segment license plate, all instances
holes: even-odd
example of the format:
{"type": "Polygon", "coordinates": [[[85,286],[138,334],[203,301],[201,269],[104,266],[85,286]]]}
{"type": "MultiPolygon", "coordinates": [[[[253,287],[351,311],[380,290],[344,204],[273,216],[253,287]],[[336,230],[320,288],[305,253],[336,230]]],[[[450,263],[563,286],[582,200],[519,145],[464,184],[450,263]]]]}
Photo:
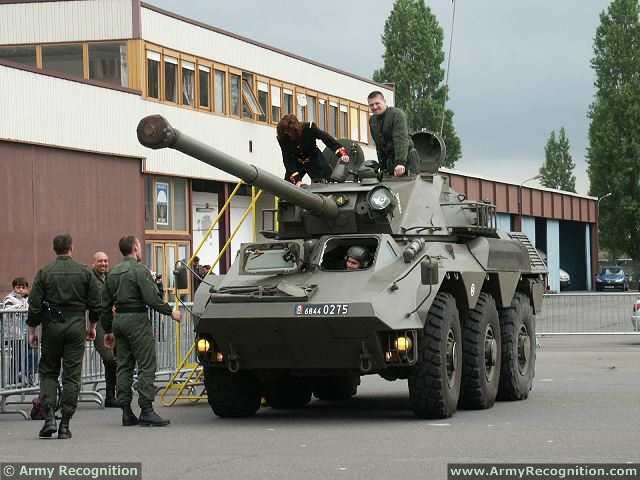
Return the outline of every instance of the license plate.
{"type": "Polygon", "coordinates": [[[297,304],[294,309],[295,315],[302,316],[344,316],[349,314],[349,304],[339,303],[326,303],[324,304],[297,304]]]}

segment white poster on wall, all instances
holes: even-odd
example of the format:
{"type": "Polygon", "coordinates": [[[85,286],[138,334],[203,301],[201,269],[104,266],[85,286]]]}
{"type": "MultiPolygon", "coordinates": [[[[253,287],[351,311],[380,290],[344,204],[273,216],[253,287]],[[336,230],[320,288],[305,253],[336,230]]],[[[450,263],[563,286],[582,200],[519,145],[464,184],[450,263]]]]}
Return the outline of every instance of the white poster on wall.
{"type": "Polygon", "coordinates": [[[162,182],[156,182],[156,202],[157,206],[156,211],[156,225],[168,225],[169,191],[168,193],[169,187],[168,183],[162,182]]]}

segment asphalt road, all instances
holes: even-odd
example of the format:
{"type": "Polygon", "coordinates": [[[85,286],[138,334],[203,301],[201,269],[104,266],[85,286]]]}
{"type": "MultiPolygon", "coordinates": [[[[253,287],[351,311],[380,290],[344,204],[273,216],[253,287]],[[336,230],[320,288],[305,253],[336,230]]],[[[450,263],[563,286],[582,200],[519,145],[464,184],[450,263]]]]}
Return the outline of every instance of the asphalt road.
{"type": "Polygon", "coordinates": [[[357,397],[342,405],[314,401],[305,409],[297,411],[275,411],[265,407],[254,418],[235,420],[217,419],[205,403],[157,409],[173,421],[168,428],[120,427],[119,410],[102,410],[90,404],[82,405],[72,422],[73,440],[42,440],[36,438],[42,422],[26,421],[15,415],[0,415],[0,461],[77,461],[143,462],[143,479],[199,479],[206,478],[281,479],[285,478],[328,479],[446,478],[446,464],[452,462],[638,462],[640,458],[637,444],[640,413],[640,337],[545,337],[538,352],[537,371],[533,392],[527,401],[499,403],[487,411],[460,411],[449,420],[427,421],[415,419],[409,409],[406,381],[387,382],[377,377],[365,378],[357,397]]]}

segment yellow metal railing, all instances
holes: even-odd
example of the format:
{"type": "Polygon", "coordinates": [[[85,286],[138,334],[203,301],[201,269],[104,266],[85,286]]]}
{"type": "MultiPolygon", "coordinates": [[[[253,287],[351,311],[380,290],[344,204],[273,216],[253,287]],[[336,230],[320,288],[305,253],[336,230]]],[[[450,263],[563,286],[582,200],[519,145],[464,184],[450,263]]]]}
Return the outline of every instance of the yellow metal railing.
{"type": "MultiPolygon", "coordinates": [[[[160,399],[163,405],[172,406],[179,400],[188,400],[194,402],[207,398],[202,379],[203,374],[201,366],[192,360],[195,348],[195,341],[187,352],[182,358],[181,333],[181,326],[179,322],[176,327],[176,369],[170,378],[168,383],[160,392],[160,399]],[[201,393],[196,393],[199,388],[201,393]],[[175,395],[169,394],[175,391],[175,395]]],[[[245,211],[211,266],[212,270],[216,267],[227,251],[231,246],[232,242],[249,214],[253,213],[252,225],[253,227],[252,240],[256,240],[256,229],[257,223],[256,204],[263,192],[251,186],[251,202],[245,211]]],[[[231,205],[232,200],[244,183],[238,183],[225,202],[199,244],[187,262],[187,266],[190,268],[194,259],[198,254],[211,234],[215,227],[231,205]]],[[[179,307],[178,301],[175,308],[179,307]]]]}

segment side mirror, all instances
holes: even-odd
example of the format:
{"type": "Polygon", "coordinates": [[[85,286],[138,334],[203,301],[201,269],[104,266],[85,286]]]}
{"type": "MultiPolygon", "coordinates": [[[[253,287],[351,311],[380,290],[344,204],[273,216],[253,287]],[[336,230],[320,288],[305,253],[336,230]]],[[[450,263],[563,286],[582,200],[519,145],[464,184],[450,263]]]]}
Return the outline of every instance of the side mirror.
{"type": "Polygon", "coordinates": [[[439,277],[438,264],[431,261],[423,260],[421,263],[421,283],[424,285],[435,285],[439,282],[439,277]]]}
{"type": "Polygon", "coordinates": [[[176,289],[183,290],[188,288],[188,281],[187,270],[182,262],[176,262],[173,273],[175,282],[176,289]]]}

